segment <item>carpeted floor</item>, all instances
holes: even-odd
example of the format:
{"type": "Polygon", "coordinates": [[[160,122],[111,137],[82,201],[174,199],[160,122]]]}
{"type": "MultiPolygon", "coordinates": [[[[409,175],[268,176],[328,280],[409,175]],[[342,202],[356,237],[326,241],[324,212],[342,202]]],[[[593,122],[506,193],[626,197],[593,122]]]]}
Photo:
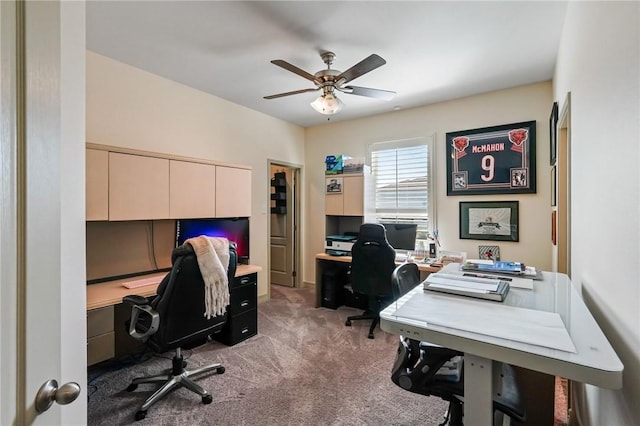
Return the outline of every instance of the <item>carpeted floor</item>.
{"type": "MultiPolygon", "coordinates": [[[[142,425],[432,425],[439,424],[446,409],[446,403],[437,398],[421,396],[404,391],[390,381],[390,372],[397,344],[397,337],[377,329],[374,341],[367,338],[369,321],[355,321],[352,327],[344,327],[345,318],[361,311],[343,306],[337,310],[314,308],[315,294],[313,289],[294,289],[272,286],[271,301],[258,305],[258,335],[232,347],[213,342],[183,353],[188,359],[188,369],[220,361],[227,369],[223,375],[212,374],[197,381],[214,396],[211,404],[203,405],[198,396],[183,389],[177,390],[151,408],[144,420],[134,423],[134,414],[153,389],[150,385],[141,385],[134,393],[125,390],[133,377],[161,372],[170,366],[172,353],[157,356],[145,355],[139,363],[112,362],[92,367],[89,372],[88,424],[93,425],[122,425],[135,423],[142,425]]],[[[566,400],[566,386],[558,379],[556,389],[556,426],[567,425],[566,400]]]]}
{"type": "MultiPolygon", "coordinates": [[[[166,425],[437,425],[446,410],[446,403],[437,398],[429,398],[404,391],[391,382],[390,373],[398,338],[377,329],[375,340],[367,339],[368,322],[356,321],[352,327],[344,327],[347,315],[359,314],[359,310],[345,307],[335,310],[314,307],[314,289],[294,289],[272,286],[271,301],[258,305],[258,335],[232,347],[213,342],[184,353],[191,368],[220,361],[227,370],[222,376],[214,374],[197,381],[214,396],[211,404],[203,405],[198,396],[180,388],[151,408],[146,418],[136,424],[166,425]]],[[[134,424],[134,415],[143,401],[152,393],[152,386],[146,389],[141,385],[134,393],[125,390],[130,380],[137,376],[161,372],[170,366],[168,358],[152,357],[136,365],[110,364],[90,369],[88,420],[90,425],[134,424]]]]}

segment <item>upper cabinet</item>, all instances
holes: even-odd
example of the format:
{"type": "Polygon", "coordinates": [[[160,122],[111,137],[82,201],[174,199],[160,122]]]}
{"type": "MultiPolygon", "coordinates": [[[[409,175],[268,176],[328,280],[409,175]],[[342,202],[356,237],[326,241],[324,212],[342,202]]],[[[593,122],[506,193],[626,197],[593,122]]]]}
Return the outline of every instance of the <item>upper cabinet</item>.
{"type": "Polygon", "coordinates": [[[212,165],[182,161],[170,160],[170,182],[169,189],[170,211],[170,218],[174,219],[187,218],[211,218],[216,217],[216,166],[212,165]]]}
{"type": "Polygon", "coordinates": [[[217,217],[247,217],[251,216],[251,170],[221,166],[216,166],[216,213],[217,217]]]}
{"type": "Polygon", "coordinates": [[[169,217],[169,159],[159,158],[109,152],[109,220],[115,221],[122,220],[134,220],[165,219],[169,217]]]}
{"type": "Polygon", "coordinates": [[[221,164],[212,161],[165,155],[92,144],[88,144],[86,154],[86,221],[112,221],[161,219],[247,217],[251,216],[251,171],[250,167],[221,164]]]}
{"type": "Polygon", "coordinates": [[[344,174],[339,175],[326,176],[329,178],[334,178],[341,180],[342,192],[331,193],[327,193],[325,197],[325,215],[350,216],[365,216],[365,180],[363,174],[352,175],[344,174]]]}
{"type": "Polygon", "coordinates": [[[106,151],[91,149],[86,149],[86,161],[85,165],[86,171],[86,221],[108,220],[109,212],[108,207],[109,187],[108,152],[106,151]]]}

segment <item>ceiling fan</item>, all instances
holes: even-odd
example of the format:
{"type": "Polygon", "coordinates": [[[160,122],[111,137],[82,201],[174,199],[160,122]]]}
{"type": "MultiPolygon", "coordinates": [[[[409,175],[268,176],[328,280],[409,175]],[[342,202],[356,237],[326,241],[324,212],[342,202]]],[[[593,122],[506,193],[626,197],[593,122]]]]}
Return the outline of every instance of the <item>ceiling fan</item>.
{"type": "Polygon", "coordinates": [[[330,68],[336,56],[333,52],[326,51],[321,53],[321,58],[328,68],[318,71],[313,75],[283,60],[274,60],[270,62],[313,82],[317,87],[276,94],[263,97],[268,100],[286,96],[322,90],[322,94],[310,105],[317,111],[326,115],[337,113],[342,107],[342,101],[336,97],[335,91],[350,94],[386,100],[392,99],[396,92],[390,91],[349,85],[345,85],[355,79],[385,64],[385,60],[376,54],[372,54],[344,72],[330,68]]]}

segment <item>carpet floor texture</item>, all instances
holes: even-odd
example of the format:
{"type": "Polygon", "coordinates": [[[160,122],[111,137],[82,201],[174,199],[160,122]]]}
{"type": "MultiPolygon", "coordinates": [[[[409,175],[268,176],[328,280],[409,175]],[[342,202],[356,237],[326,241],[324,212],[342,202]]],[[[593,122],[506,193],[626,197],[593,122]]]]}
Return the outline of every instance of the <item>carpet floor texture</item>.
{"type": "Polygon", "coordinates": [[[315,293],[312,288],[299,289],[271,286],[271,300],[258,306],[258,335],[230,348],[214,341],[183,353],[191,369],[218,361],[227,369],[222,376],[214,373],[196,380],[213,396],[213,403],[206,405],[202,404],[199,396],[184,389],[178,389],[150,408],[145,419],[136,422],[133,417],[143,402],[155,389],[153,385],[141,385],[133,393],[125,390],[134,377],[160,373],[170,367],[173,352],[157,356],[142,356],[137,363],[118,361],[100,364],[89,369],[89,384],[88,421],[89,425],[245,425],[437,425],[446,411],[446,403],[438,398],[419,395],[404,391],[391,382],[390,373],[399,337],[377,330],[373,340],[366,338],[370,321],[354,321],[352,328],[343,325],[347,316],[362,313],[357,309],[342,307],[336,310],[314,307],[315,293]]]}

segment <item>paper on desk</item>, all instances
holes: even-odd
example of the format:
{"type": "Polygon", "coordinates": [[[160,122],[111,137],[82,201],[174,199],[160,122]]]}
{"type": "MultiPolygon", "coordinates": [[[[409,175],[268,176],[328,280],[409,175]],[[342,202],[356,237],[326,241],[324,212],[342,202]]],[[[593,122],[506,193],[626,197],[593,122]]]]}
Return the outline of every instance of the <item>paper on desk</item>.
{"type": "MultiPolygon", "coordinates": [[[[508,282],[511,288],[533,289],[533,279],[529,278],[519,277],[514,276],[494,275],[490,273],[482,272],[471,272],[459,270],[449,270],[445,275],[466,277],[473,278],[481,278],[495,280],[500,280],[508,282]]],[[[441,271],[428,277],[444,274],[441,271]]]]}
{"type": "Polygon", "coordinates": [[[576,353],[576,350],[559,314],[511,306],[492,302],[445,295],[416,293],[392,315],[402,318],[410,319],[436,325],[548,348],[561,350],[567,352],[576,353]]]}
{"type": "Polygon", "coordinates": [[[483,259],[467,259],[467,262],[478,264],[493,265],[494,263],[494,261],[493,260],[483,259]]]}

